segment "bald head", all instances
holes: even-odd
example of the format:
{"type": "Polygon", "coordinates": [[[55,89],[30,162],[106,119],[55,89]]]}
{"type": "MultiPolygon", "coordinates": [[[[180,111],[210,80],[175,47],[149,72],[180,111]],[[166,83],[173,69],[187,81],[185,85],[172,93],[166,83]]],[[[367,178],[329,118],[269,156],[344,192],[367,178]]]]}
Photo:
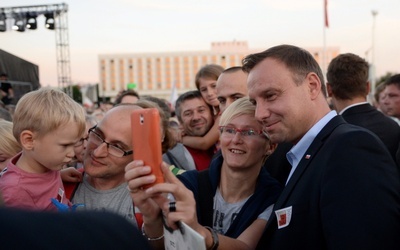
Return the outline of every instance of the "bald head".
{"type": "Polygon", "coordinates": [[[217,88],[216,86],[217,93],[217,97],[221,105],[219,105],[221,113],[231,104],[236,100],[240,98],[248,95],[247,84],[247,76],[248,74],[242,71],[241,67],[234,67],[226,70],[220,75],[217,81],[217,88]]]}
{"type": "Polygon", "coordinates": [[[134,104],[122,104],[112,108],[106,112],[102,120],[101,122],[100,120],[99,126],[103,121],[104,119],[108,120],[112,120],[112,121],[117,123],[120,122],[129,122],[130,124],[130,114],[131,114],[133,110],[142,109],[142,108],[134,104]]]}
{"type": "Polygon", "coordinates": [[[89,138],[84,157],[84,165],[85,171],[90,177],[91,184],[96,188],[109,189],[117,186],[124,182],[124,168],[132,159],[132,155],[127,155],[119,157],[109,153],[110,149],[110,145],[123,151],[126,152],[133,150],[132,143],[131,115],[132,111],[142,108],[133,104],[127,104],[114,107],[107,111],[103,118],[96,127],[94,131],[101,139],[109,144],[94,142],[96,137],[89,138]],[[100,182],[96,182],[99,180],[103,180],[100,182]],[[102,186],[98,184],[102,182],[102,186]]]}
{"type": "Polygon", "coordinates": [[[136,105],[132,104],[123,104],[125,105],[120,105],[112,108],[106,112],[102,120],[98,123],[97,128],[105,135],[111,135],[114,141],[119,141],[127,147],[125,148],[132,148],[131,136],[132,132],[131,125],[131,115],[132,111],[137,110],[142,108],[136,105]]]}

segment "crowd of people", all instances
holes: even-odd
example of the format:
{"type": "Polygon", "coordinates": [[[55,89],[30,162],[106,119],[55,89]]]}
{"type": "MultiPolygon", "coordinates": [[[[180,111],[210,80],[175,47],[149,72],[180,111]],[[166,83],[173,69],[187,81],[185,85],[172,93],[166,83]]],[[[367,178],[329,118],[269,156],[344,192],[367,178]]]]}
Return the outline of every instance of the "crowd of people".
{"type": "MultiPolygon", "coordinates": [[[[3,225],[12,225],[22,242],[7,242],[9,247],[32,245],[45,248],[66,240],[56,235],[46,243],[46,239],[33,239],[26,235],[26,227],[39,230],[50,235],[72,233],[77,239],[74,244],[103,248],[111,245],[123,249],[160,249],[169,248],[165,230],[179,230],[182,221],[203,237],[205,249],[397,249],[400,244],[400,112],[400,74],[394,75],[377,87],[374,103],[367,99],[371,89],[368,64],[363,58],[351,53],[340,54],[330,62],[325,79],[321,69],[312,55],[304,49],[290,45],[280,45],[245,57],[240,66],[225,69],[213,64],[203,66],[197,73],[193,90],[181,94],[172,108],[168,101],[152,96],[142,96],[134,90],[122,91],[112,103],[105,103],[96,111],[89,112],[63,92],[52,88],[42,88],[24,95],[18,102],[14,113],[7,116],[0,112],[0,189],[3,206],[0,210],[3,225]],[[132,130],[130,116],[133,110],[154,108],[159,111],[163,162],[161,168],[166,182],[156,184],[152,169],[141,160],[133,160],[132,130]],[[59,221],[63,224],[57,232],[59,221]]],[[[0,239],[13,234],[2,229],[0,239]]]]}

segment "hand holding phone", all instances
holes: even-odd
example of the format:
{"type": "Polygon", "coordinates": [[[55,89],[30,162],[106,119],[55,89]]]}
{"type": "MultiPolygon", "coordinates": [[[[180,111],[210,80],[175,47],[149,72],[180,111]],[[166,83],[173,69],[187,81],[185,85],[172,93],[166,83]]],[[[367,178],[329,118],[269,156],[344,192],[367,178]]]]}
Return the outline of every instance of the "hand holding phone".
{"type": "Polygon", "coordinates": [[[152,170],[151,173],[156,176],[156,180],[153,184],[147,185],[143,187],[145,189],[158,183],[163,183],[164,179],[163,174],[161,169],[162,157],[161,126],[160,119],[160,115],[158,109],[154,108],[149,108],[145,109],[134,110],[131,115],[132,138],[133,148],[133,160],[142,160],[146,166],[150,166],[152,170]]]}

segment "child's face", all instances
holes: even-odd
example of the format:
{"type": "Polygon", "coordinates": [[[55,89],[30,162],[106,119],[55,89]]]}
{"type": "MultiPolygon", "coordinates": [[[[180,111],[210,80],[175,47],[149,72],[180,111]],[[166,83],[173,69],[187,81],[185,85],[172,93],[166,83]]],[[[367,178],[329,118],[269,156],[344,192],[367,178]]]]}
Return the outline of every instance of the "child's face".
{"type": "Polygon", "coordinates": [[[202,96],[206,102],[208,104],[214,107],[219,105],[219,102],[217,98],[216,84],[217,80],[209,78],[200,78],[199,81],[199,92],[200,90],[202,96]]]}
{"type": "Polygon", "coordinates": [[[33,164],[37,164],[37,166],[32,166],[39,170],[41,168],[44,170],[60,170],[63,166],[67,164],[72,160],[75,155],[74,148],[75,143],[80,139],[82,135],[78,134],[78,127],[76,122],[71,121],[66,124],[61,126],[54,131],[50,132],[43,136],[34,140],[34,148],[30,154],[33,159],[33,164]]]}

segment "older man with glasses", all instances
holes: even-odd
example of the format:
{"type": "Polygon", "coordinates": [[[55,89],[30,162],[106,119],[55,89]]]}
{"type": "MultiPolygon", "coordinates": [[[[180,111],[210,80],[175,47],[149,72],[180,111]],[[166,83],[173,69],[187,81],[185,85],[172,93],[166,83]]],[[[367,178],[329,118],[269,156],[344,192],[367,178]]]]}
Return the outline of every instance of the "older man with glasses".
{"type": "Polygon", "coordinates": [[[113,108],[107,112],[102,120],[95,126],[90,129],[88,133],[86,151],[84,155],[84,171],[83,180],[74,191],[70,200],[75,204],[83,203],[86,210],[104,210],[114,212],[121,215],[135,224],[141,223],[135,217],[134,205],[127,188],[127,184],[124,179],[125,167],[132,159],[133,150],[132,148],[130,115],[134,109],[142,109],[135,105],[121,105],[113,108]]]}

